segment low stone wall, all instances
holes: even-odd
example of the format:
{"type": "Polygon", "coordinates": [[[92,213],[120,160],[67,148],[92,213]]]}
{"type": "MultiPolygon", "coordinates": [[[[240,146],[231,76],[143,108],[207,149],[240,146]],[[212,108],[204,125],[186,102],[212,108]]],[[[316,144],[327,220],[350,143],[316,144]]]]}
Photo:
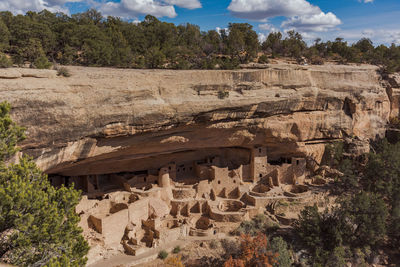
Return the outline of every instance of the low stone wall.
{"type": "Polygon", "coordinates": [[[192,188],[173,188],[172,191],[174,199],[183,199],[194,198],[196,194],[196,190],[192,188]]]}

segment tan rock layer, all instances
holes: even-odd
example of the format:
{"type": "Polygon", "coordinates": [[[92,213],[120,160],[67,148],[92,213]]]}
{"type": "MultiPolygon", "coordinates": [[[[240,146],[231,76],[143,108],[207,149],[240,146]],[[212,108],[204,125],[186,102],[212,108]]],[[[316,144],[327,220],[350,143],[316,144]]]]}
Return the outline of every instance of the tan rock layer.
{"type": "Polygon", "coordinates": [[[61,173],[72,175],[123,171],[133,164],[138,166],[150,158],[169,155],[191,153],[195,151],[227,147],[249,147],[255,145],[268,145],[270,156],[286,154],[321,158],[321,143],[352,136],[364,141],[383,135],[390,114],[398,114],[398,105],[389,100],[399,98],[386,93],[391,86],[384,82],[374,66],[301,66],[280,64],[261,70],[213,71],[130,70],[99,68],[69,67],[72,74],[71,78],[56,77],[52,71],[37,73],[20,69],[3,70],[0,77],[15,77],[15,79],[0,79],[0,91],[3,99],[13,104],[12,116],[17,122],[27,128],[27,140],[22,143],[23,151],[33,156],[41,168],[50,173],[61,173]],[[229,92],[219,95],[219,91],[229,92]]]}

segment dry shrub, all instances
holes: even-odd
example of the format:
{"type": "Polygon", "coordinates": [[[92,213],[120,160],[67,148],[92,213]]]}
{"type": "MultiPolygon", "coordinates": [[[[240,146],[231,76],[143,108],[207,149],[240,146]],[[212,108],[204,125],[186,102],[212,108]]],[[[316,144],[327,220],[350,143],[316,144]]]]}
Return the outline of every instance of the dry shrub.
{"type": "Polygon", "coordinates": [[[183,263],[182,264],[182,260],[181,255],[175,255],[177,256],[173,256],[165,260],[165,262],[164,262],[166,267],[185,267],[183,263]]]}
{"type": "Polygon", "coordinates": [[[241,235],[240,250],[240,254],[239,258],[233,258],[232,256],[224,263],[224,267],[246,267],[257,266],[272,267],[278,257],[278,253],[273,253],[269,248],[268,239],[265,234],[259,233],[257,236],[253,237],[249,235],[241,235]]]}

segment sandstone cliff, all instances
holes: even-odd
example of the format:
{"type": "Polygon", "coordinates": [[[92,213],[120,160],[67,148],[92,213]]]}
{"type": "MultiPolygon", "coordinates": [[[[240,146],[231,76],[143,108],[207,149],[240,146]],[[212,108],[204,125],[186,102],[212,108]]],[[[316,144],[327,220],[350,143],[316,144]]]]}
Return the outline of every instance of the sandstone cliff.
{"type": "Polygon", "coordinates": [[[349,137],[363,141],[384,135],[389,116],[398,116],[399,98],[398,77],[384,82],[374,66],[304,66],[277,64],[261,70],[214,71],[128,70],[97,68],[69,67],[73,77],[57,77],[55,71],[41,71],[22,69],[0,70],[0,86],[1,100],[8,100],[13,105],[12,116],[17,122],[27,128],[27,139],[21,145],[24,152],[33,156],[40,167],[47,172],[74,175],[113,173],[122,171],[155,168],[174,157],[183,159],[194,158],[203,152],[224,148],[249,147],[255,145],[268,145],[270,157],[281,155],[312,156],[318,161],[322,155],[324,144],[332,140],[349,137]]]}

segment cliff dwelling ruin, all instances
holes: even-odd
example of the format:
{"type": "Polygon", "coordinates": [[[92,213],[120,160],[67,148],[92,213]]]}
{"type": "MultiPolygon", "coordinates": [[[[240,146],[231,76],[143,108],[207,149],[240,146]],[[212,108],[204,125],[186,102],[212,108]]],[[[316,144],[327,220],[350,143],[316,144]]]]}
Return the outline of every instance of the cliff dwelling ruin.
{"type": "MultiPolygon", "coordinates": [[[[122,242],[126,254],[139,255],[150,249],[187,236],[211,236],[230,231],[229,223],[239,223],[266,211],[264,209],[278,200],[306,198],[311,195],[304,183],[307,174],[305,158],[279,158],[269,159],[267,153],[268,148],[264,146],[258,146],[251,148],[224,148],[207,151],[196,151],[190,155],[195,155],[194,159],[176,156],[177,160],[153,169],[141,170],[137,169],[116,173],[67,176],[52,174],[48,176],[53,185],[73,184],[84,192],[84,199],[77,208],[83,218],[81,224],[85,232],[95,231],[98,238],[105,247],[116,247],[122,242]]],[[[159,162],[156,158],[152,158],[153,166],[159,162]]],[[[150,159],[142,159],[141,162],[146,162],[150,159]]],[[[169,154],[168,159],[175,158],[169,154]]],[[[165,160],[161,157],[161,162],[165,160]]]]}
{"type": "Polygon", "coordinates": [[[16,69],[3,71],[8,79],[1,79],[0,90],[13,107],[13,117],[18,124],[26,127],[29,138],[21,143],[21,152],[32,157],[39,168],[48,174],[53,185],[74,185],[83,191],[83,197],[76,210],[80,217],[84,236],[90,245],[88,265],[121,256],[121,252],[142,257],[164,248],[172,243],[203,238],[224,238],[242,222],[262,213],[283,228],[290,227],[303,207],[316,204],[321,209],[329,206],[331,199],[326,190],[329,186],[329,171],[321,166],[326,144],[351,138],[350,154],[361,154],[369,152],[369,140],[385,135],[389,117],[398,117],[400,79],[397,75],[393,84],[386,84],[374,66],[343,66],[339,65],[303,66],[279,63],[264,69],[225,71],[207,71],[131,70],[70,67],[72,78],[58,77],[56,71],[16,69]],[[224,99],[218,98],[218,91],[223,90],[230,93],[224,99]]]}

